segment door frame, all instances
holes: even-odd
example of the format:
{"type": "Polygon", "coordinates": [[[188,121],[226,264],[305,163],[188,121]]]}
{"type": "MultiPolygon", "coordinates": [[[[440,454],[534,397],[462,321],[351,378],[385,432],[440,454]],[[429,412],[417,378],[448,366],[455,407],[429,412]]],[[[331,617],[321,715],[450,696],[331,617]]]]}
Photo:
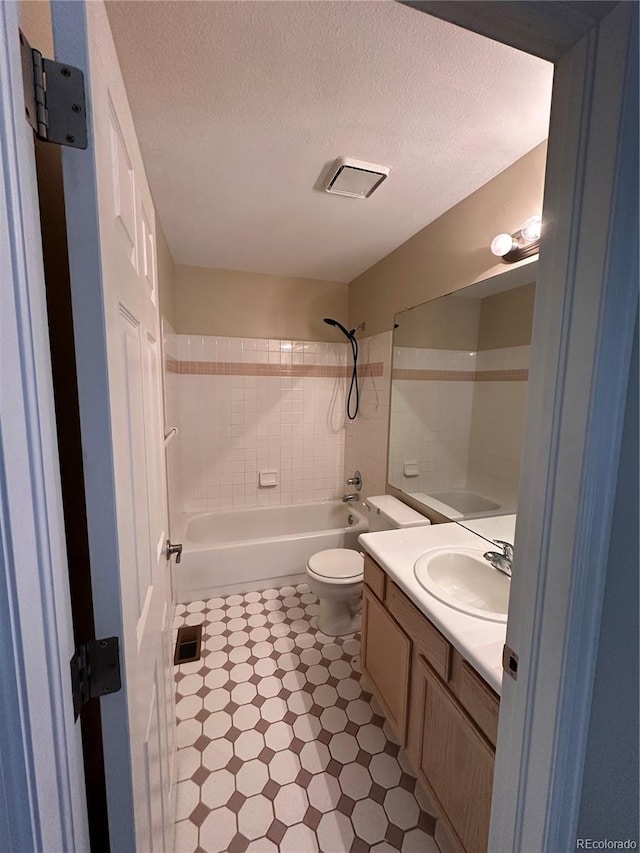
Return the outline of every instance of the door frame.
{"type": "Polygon", "coordinates": [[[556,62],[543,212],[546,234],[541,247],[533,333],[527,419],[525,431],[507,644],[519,654],[518,682],[504,676],[492,817],[490,850],[569,850],[575,847],[611,529],[638,300],[637,99],[637,10],[635,4],[620,4],[556,62]]]}
{"type": "Polygon", "coordinates": [[[74,649],[51,372],[33,134],[25,118],[18,30],[18,3],[0,3],[0,281],[0,557],[0,684],[0,836],[10,850],[89,850],[80,728],[74,721],[69,663],[74,649]]]}
{"type": "MultiPolygon", "coordinates": [[[[620,239],[637,248],[637,200],[628,197],[635,188],[620,167],[631,156],[636,128],[629,112],[631,80],[623,90],[614,86],[625,78],[620,39],[637,31],[636,4],[619,4],[600,22],[583,10],[609,11],[602,3],[501,3],[499,26],[489,13],[479,25],[475,2],[411,3],[473,30],[541,56],[541,33],[546,57],[557,61],[548,163],[545,213],[552,212],[542,243],[539,295],[534,328],[534,355],[520,495],[516,566],[507,641],[520,653],[519,679],[504,684],[490,848],[495,850],[570,849],[574,844],[611,522],[634,321],[637,311],[637,251],[618,252],[620,239]],[[546,328],[547,344],[543,349],[539,330],[546,328]]],[[[62,626],[51,622],[52,592],[64,564],[63,533],[46,339],[42,272],[34,226],[37,210],[33,167],[24,159],[26,124],[20,129],[22,86],[18,73],[16,3],[0,3],[0,38],[7,49],[0,53],[1,129],[7,140],[0,177],[13,193],[0,221],[0,246],[4,259],[31,260],[9,268],[8,277],[28,314],[13,309],[6,322],[21,333],[2,368],[16,368],[24,383],[15,389],[16,410],[2,417],[2,448],[10,447],[14,466],[24,466],[20,492],[3,475],[2,539],[5,576],[0,587],[0,608],[13,607],[14,622],[0,621],[0,631],[15,653],[7,665],[7,684],[19,704],[21,720],[5,717],[22,747],[1,755],[12,780],[11,802],[24,792],[25,808],[0,817],[15,822],[30,850],[42,825],[68,839],[82,837],[83,815],[71,807],[72,750],[58,752],[48,764],[55,743],[67,744],[64,691],[68,674],[53,667],[41,686],[45,701],[36,717],[25,700],[43,666],[37,654],[58,643],[62,626]],[[30,645],[18,656],[18,618],[29,612],[30,645]],[[58,738],[36,752],[31,741],[45,722],[58,738]],[[20,543],[30,557],[19,568],[7,558],[7,543],[20,543]],[[24,413],[31,440],[27,447],[16,430],[17,411],[24,413]],[[25,509],[19,525],[8,509],[13,497],[25,509]],[[25,523],[34,534],[31,543],[22,542],[25,523]],[[28,588],[29,602],[17,593],[28,588]]],[[[105,451],[94,460],[97,470],[110,471],[112,462],[105,451]]],[[[97,316],[88,292],[82,321],[97,316]]],[[[100,524],[95,507],[89,509],[90,525],[100,524]]],[[[105,423],[96,412],[96,429],[105,423]]]]}
{"type": "Polygon", "coordinates": [[[489,847],[491,851],[569,850],[575,847],[611,530],[634,331],[638,310],[638,128],[637,124],[638,60],[638,9],[636,4],[439,2],[420,0],[407,5],[555,62],[543,211],[543,230],[537,282],[527,414],[524,438],[507,643],[519,656],[517,682],[506,676],[503,681],[489,847]]]}

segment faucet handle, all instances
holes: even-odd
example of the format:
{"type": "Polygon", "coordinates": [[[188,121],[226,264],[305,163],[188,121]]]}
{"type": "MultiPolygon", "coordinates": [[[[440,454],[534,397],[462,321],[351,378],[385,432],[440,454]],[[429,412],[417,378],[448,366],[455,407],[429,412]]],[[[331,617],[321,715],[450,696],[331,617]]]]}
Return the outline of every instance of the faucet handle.
{"type": "Polygon", "coordinates": [[[346,480],[347,485],[355,487],[357,491],[360,491],[362,486],[362,477],[360,471],[356,470],[353,476],[346,480]]]}
{"type": "Polygon", "coordinates": [[[504,553],[505,557],[510,561],[512,561],[514,552],[513,545],[506,541],[497,539],[493,541],[498,545],[502,546],[504,553]]]}

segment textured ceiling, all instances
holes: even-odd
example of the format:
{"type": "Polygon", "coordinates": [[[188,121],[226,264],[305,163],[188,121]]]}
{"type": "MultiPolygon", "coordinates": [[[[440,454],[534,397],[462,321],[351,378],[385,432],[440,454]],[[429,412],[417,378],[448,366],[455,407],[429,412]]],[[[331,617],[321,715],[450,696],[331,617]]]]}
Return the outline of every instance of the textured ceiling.
{"type": "Polygon", "coordinates": [[[175,261],[188,264],[348,282],[542,141],[547,135],[552,76],[552,65],[388,0],[342,0],[306,2],[224,2],[171,2],[111,0],[109,15],[155,204],[175,261]],[[391,166],[391,175],[368,201],[327,194],[316,188],[328,164],[341,155],[391,166]]]}

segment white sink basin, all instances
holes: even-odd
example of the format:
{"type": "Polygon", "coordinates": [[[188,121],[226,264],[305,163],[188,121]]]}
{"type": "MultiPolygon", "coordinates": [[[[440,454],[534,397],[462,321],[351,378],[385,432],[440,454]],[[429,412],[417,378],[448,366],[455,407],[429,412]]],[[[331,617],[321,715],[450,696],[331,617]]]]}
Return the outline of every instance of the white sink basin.
{"type": "Polygon", "coordinates": [[[507,616],[510,586],[510,578],[490,565],[478,550],[458,548],[442,548],[431,550],[420,556],[414,565],[414,573],[419,583],[432,595],[452,608],[489,621],[506,622],[507,616]]]}

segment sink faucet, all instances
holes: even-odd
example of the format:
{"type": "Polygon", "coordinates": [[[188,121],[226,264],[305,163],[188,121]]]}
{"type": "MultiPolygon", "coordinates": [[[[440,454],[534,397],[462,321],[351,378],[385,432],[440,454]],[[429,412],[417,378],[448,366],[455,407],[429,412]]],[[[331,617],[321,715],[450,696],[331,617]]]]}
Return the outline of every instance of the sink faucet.
{"type": "Polygon", "coordinates": [[[348,493],[350,494],[345,494],[342,499],[343,502],[356,502],[360,500],[360,495],[357,493],[348,493]]]}
{"type": "Polygon", "coordinates": [[[512,574],[513,545],[505,541],[496,539],[495,544],[503,547],[503,553],[495,551],[489,551],[483,554],[484,559],[488,560],[493,567],[511,578],[512,574]]]}

